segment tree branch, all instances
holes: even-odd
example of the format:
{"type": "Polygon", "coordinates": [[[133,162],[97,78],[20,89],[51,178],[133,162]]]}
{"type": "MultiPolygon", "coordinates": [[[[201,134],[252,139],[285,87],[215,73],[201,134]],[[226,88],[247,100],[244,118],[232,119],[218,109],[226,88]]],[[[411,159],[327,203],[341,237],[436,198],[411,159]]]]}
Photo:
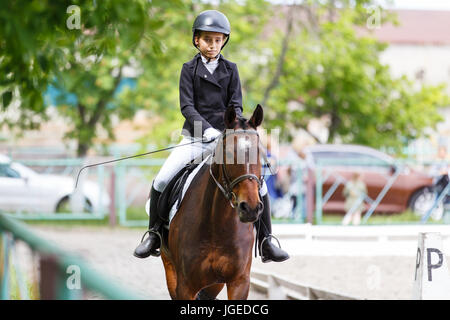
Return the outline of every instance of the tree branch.
{"type": "Polygon", "coordinates": [[[85,108],[79,101],[77,105],[78,112],[80,116],[82,123],[85,123],[85,108]]]}
{"type": "Polygon", "coordinates": [[[334,22],[335,15],[336,11],[336,7],[335,0],[329,0],[328,9],[328,21],[332,23],[334,22]]]}
{"type": "Polygon", "coordinates": [[[289,10],[288,13],[287,20],[286,33],[283,39],[281,52],[279,57],[276,70],[272,80],[264,92],[264,96],[262,104],[265,105],[269,97],[271,92],[278,84],[281,76],[283,72],[284,61],[286,56],[287,51],[289,42],[289,38],[292,31],[293,21],[293,10],[289,10]]]}
{"type": "Polygon", "coordinates": [[[119,85],[122,78],[122,67],[119,68],[119,73],[114,82],[114,84],[111,90],[109,91],[100,99],[94,112],[88,123],[89,126],[95,126],[96,124],[99,120],[106,106],[106,104],[114,93],[119,85]]]}

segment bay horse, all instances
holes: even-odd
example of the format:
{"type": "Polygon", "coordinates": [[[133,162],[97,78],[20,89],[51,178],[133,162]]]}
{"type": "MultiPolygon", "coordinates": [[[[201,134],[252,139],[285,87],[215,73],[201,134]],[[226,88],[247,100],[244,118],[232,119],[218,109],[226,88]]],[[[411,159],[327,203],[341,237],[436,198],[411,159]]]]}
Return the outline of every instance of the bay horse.
{"type": "Polygon", "coordinates": [[[218,141],[211,159],[200,169],[187,190],[178,210],[171,223],[169,232],[161,246],[161,255],[164,266],[169,293],[172,299],[192,300],[196,299],[215,299],[226,283],[228,299],[247,299],[250,285],[250,270],[252,262],[252,248],[254,241],[253,223],[258,219],[264,207],[259,195],[261,184],[261,164],[259,150],[259,137],[256,130],[263,120],[263,108],[258,104],[249,120],[237,117],[233,107],[229,107],[224,114],[225,129],[218,141]],[[239,148],[248,148],[257,154],[253,154],[255,161],[248,161],[251,156],[248,150],[244,151],[245,155],[243,162],[238,159],[239,148]]]}

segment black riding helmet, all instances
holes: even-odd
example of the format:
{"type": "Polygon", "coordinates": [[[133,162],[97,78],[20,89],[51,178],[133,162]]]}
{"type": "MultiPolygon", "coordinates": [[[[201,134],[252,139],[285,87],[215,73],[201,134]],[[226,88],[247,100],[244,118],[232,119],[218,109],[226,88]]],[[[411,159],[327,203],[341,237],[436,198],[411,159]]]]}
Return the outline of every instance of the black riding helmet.
{"type": "Polygon", "coordinates": [[[193,34],[192,40],[194,47],[196,47],[195,43],[195,39],[196,31],[204,31],[217,32],[225,34],[227,38],[221,49],[226,45],[229,39],[230,31],[230,24],[226,16],[222,13],[216,10],[207,10],[200,13],[195,20],[193,24],[192,30],[193,34]]]}

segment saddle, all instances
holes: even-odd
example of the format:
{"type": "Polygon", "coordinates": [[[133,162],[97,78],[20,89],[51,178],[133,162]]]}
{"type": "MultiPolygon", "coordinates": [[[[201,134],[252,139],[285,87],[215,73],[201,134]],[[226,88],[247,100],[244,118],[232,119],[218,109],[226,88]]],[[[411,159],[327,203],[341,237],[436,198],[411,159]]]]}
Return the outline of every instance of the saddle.
{"type": "Polygon", "coordinates": [[[170,181],[163,191],[159,199],[157,207],[158,214],[161,219],[165,224],[169,224],[169,213],[174,204],[178,201],[176,209],[178,209],[181,203],[182,198],[182,194],[183,188],[188,177],[192,172],[198,165],[198,163],[195,163],[195,159],[183,167],[170,181]]]}

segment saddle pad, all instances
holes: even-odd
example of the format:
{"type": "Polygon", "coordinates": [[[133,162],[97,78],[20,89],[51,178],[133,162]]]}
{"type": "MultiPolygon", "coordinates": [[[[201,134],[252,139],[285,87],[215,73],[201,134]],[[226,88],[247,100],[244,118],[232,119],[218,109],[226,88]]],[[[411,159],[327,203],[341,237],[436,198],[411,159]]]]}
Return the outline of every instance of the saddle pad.
{"type": "Polygon", "coordinates": [[[190,173],[186,180],[186,183],[184,184],[182,192],[181,197],[178,198],[171,208],[169,214],[169,226],[177,211],[178,211],[179,205],[178,205],[183,199],[193,179],[201,168],[204,166],[207,161],[211,156],[212,155],[209,155],[190,173]]]}

